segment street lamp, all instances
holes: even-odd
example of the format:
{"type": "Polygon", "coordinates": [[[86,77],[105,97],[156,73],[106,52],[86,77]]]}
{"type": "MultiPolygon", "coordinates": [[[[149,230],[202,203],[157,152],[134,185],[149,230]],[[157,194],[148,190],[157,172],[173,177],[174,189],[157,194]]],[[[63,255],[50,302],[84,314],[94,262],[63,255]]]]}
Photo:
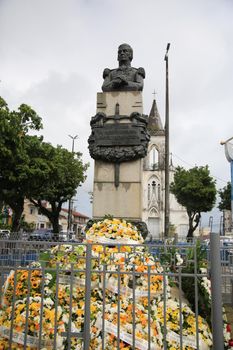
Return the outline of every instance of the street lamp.
{"type": "Polygon", "coordinates": [[[72,140],[72,154],[74,151],[74,143],[75,139],[79,138],[78,137],[78,135],[73,136],[69,135],[68,135],[72,140]]]}
{"type": "Polygon", "coordinates": [[[212,232],[213,226],[213,216],[210,216],[209,218],[209,222],[208,226],[210,227],[210,232],[212,232]]]}
{"type": "MultiPolygon", "coordinates": [[[[72,222],[72,197],[69,198],[68,207],[68,224],[67,231],[70,231],[71,230],[72,222]]],[[[78,137],[78,135],[73,136],[69,135],[68,135],[72,140],[72,153],[74,153],[74,142],[78,137]]]]}
{"type": "Polygon", "coordinates": [[[223,145],[224,145],[225,150],[225,154],[227,159],[230,163],[231,169],[231,227],[232,229],[233,221],[233,142],[229,142],[233,140],[233,136],[225,141],[221,141],[220,144],[223,145]]]}
{"type": "Polygon", "coordinates": [[[168,238],[169,232],[169,218],[170,214],[169,197],[169,89],[168,68],[168,52],[170,47],[170,43],[167,44],[166,53],[164,59],[166,62],[166,93],[165,114],[165,198],[164,219],[164,236],[168,238]]]}

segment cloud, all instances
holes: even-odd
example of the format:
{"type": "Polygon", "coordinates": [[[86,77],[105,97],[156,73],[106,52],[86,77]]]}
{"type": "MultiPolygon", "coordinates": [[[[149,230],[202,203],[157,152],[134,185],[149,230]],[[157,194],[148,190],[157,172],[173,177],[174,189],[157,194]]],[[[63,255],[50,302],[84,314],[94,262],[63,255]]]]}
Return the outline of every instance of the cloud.
{"type": "MultiPolygon", "coordinates": [[[[181,166],[210,164],[211,173],[218,178],[226,181],[230,179],[229,165],[225,158],[223,147],[218,142],[233,136],[232,100],[233,54],[232,40],[233,24],[232,20],[233,4],[228,0],[198,0],[194,1],[178,0],[148,0],[144,3],[140,0],[66,0],[42,0],[38,1],[24,0],[6,0],[0,2],[0,58],[1,74],[0,93],[14,109],[21,103],[28,103],[43,117],[45,140],[55,144],[60,144],[71,149],[71,140],[68,135],[78,134],[79,138],[75,144],[78,150],[82,150],[85,161],[91,161],[92,165],[88,173],[88,179],[84,186],[84,192],[90,189],[93,177],[93,162],[90,158],[87,147],[87,139],[90,133],[89,121],[96,111],[96,92],[101,90],[103,68],[108,67],[112,68],[117,66],[117,46],[123,42],[128,42],[134,49],[133,65],[137,67],[142,66],[146,71],[145,87],[143,92],[144,106],[144,113],[149,113],[152,102],[154,88],[157,93],[156,97],[162,120],[165,114],[165,67],[164,56],[167,43],[171,43],[169,54],[170,120],[170,147],[175,162],[181,162],[181,166]]],[[[218,179],[218,187],[222,187],[226,184],[218,179]]]]}

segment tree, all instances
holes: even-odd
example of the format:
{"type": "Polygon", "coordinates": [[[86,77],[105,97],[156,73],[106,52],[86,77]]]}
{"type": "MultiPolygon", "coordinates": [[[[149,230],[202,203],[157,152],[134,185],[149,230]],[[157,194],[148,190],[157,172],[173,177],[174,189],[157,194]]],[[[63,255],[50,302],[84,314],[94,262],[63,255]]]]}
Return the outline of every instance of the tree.
{"type": "Polygon", "coordinates": [[[35,205],[41,209],[42,214],[46,215],[52,223],[54,232],[58,232],[58,228],[59,215],[63,203],[76,194],[77,187],[85,180],[85,172],[88,166],[87,164],[83,164],[81,158],[81,153],[76,153],[70,152],[60,146],[55,147],[50,144],[43,141],[43,137],[33,136],[28,133],[31,129],[40,130],[42,127],[41,119],[32,108],[24,104],[19,107],[18,111],[10,111],[5,101],[0,97],[0,199],[10,206],[13,211],[13,218],[12,231],[18,231],[24,207],[24,202],[25,198],[30,199],[35,205]],[[44,201],[48,201],[52,208],[49,210],[43,206],[44,201]]]}
{"type": "MultiPolygon", "coordinates": [[[[30,201],[39,208],[42,214],[48,217],[53,227],[53,232],[59,232],[59,216],[63,203],[64,203],[75,195],[78,186],[86,179],[85,172],[88,168],[88,164],[83,164],[81,157],[82,154],[77,152],[70,152],[60,146],[58,146],[52,150],[52,156],[49,156],[48,163],[49,161],[49,170],[46,169],[46,176],[44,180],[43,175],[39,181],[37,177],[37,189],[32,193],[31,191],[30,201]],[[51,208],[46,208],[44,205],[44,201],[50,202],[51,208]]],[[[50,144],[44,144],[45,150],[52,146],[50,144]]]]}
{"type": "Polygon", "coordinates": [[[218,207],[220,211],[227,210],[231,210],[231,184],[229,181],[226,186],[219,190],[218,193],[220,197],[220,201],[218,205],[218,207]]]}
{"type": "Polygon", "coordinates": [[[12,230],[15,231],[19,229],[20,221],[24,206],[24,201],[26,189],[29,185],[27,177],[27,171],[30,169],[27,161],[30,157],[25,148],[25,143],[29,138],[28,133],[30,129],[39,130],[42,128],[42,124],[41,119],[32,108],[25,104],[21,104],[17,111],[10,111],[7,104],[4,99],[0,97],[0,200],[11,207],[13,211],[13,219],[12,230]]]}
{"type": "Polygon", "coordinates": [[[210,175],[209,171],[208,166],[204,166],[198,167],[197,166],[186,171],[183,167],[177,167],[174,176],[174,180],[170,187],[171,193],[174,194],[179,204],[185,207],[189,218],[189,227],[187,237],[192,239],[193,233],[198,226],[201,216],[201,212],[206,212],[211,211],[215,203],[216,197],[216,190],[215,181],[210,175]]]}

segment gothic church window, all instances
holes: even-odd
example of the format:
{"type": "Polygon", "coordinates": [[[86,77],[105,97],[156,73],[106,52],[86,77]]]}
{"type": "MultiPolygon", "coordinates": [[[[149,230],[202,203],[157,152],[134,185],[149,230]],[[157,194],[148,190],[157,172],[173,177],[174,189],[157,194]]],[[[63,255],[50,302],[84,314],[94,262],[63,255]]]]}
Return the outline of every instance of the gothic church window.
{"type": "Polygon", "coordinates": [[[158,184],[158,201],[159,203],[161,199],[160,188],[160,184],[158,184]]]}
{"type": "Polygon", "coordinates": [[[152,191],[154,195],[156,192],[156,182],[154,181],[152,181],[152,191]]]}
{"type": "Polygon", "coordinates": [[[151,170],[156,170],[158,167],[158,151],[156,147],[155,148],[155,144],[151,149],[149,155],[149,165],[151,170]]]}
{"type": "Polygon", "coordinates": [[[161,199],[161,194],[160,192],[161,188],[160,183],[159,183],[155,180],[153,178],[149,181],[148,186],[148,197],[147,195],[148,200],[148,204],[154,202],[159,203],[161,199]]]}
{"type": "Polygon", "coordinates": [[[148,184],[148,199],[149,201],[151,196],[150,189],[150,184],[148,184]]]}

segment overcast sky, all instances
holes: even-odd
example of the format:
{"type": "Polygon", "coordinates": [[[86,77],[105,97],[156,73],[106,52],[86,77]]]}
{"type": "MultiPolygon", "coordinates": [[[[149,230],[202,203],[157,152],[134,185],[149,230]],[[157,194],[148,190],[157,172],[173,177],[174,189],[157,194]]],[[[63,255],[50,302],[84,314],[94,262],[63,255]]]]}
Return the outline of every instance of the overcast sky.
{"type": "Polygon", "coordinates": [[[0,95],[8,102],[10,109],[15,109],[22,103],[30,104],[42,118],[44,127],[42,133],[45,141],[71,149],[72,141],[68,135],[78,135],[74,149],[82,152],[84,161],[91,163],[87,179],[81,190],[75,205],[82,213],[91,215],[88,192],[92,190],[93,174],[93,161],[90,157],[87,147],[87,140],[90,133],[89,123],[96,110],[96,93],[101,90],[103,69],[117,67],[117,47],[124,42],[129,43],[134,49],[133,67],[145,67],[146,76],[143,94],[145,115],[149,113],[153,98],[152,92],[156,90],[156,98],[162,121],[164,121],[165,99],[165,67],[164,56],[167,43],[171,43],[169,54],[170,86],[170,149],[173,155],[173,163],[187,168],[209,164],[211,174],[216,178],[218,188],[222,188],[230,178],[230,166],[225,157],[220,141],[233,136],[233,9],[233,0],[34,0],[0,0],[0,95]]]}

